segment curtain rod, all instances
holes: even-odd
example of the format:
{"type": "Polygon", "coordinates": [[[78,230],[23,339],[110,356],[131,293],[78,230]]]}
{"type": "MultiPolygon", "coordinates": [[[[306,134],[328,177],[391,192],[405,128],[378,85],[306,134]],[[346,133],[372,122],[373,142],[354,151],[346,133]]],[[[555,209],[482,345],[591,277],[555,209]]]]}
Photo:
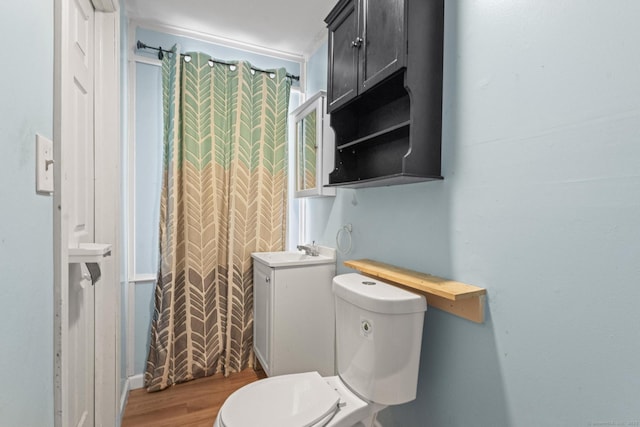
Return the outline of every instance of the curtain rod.
{"type": "MultiPolygon", "coordinates": [[[[164,58],[164,53],[175,53],[171,50],[163,49],[161,46],[157,47],[149,46],[142,42],[138,40],[136,45],[137,49],[145,49],[154,50],[158,52],[157,56],[160,61],[164,58]]],[[[236,65],[236,64],[211,58],[208,60],[209,64],[212,68],[214,63],[231,66],[236,65]]],[[[272,74],[274,72],[251,66],[251,69],[255,71],[268,74],[272,74]]],[[[300,77],[286,72],[286,77],[287,77],[293,80],[299,81],[300,77]]],[[[187,54],[183,54],[179,54],[184,58],[186,62],[190,62],[191,56],[187,54]]]]}

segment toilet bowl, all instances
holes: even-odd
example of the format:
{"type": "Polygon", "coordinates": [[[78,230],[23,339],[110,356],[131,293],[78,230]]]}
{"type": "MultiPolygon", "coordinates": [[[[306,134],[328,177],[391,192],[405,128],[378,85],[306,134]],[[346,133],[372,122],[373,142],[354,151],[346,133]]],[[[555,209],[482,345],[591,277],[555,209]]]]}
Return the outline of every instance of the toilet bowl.
{"type": "Polygon", "coordinates": [[[236,391],[226,400],[217,417],[214,427],[240,427],[244,426],[269,427],[350,427],[371,415],[374,405],[360,398],[346,387],[338,376],[322,377],[315,371],[301,374],[291,374],[264,379],[248,385],[236,391]]]}
{"type": "Polygon", "coordinates": [[[311,372],[270,377],[247,385],[236,391],[224,402],[213,427],[371,427],[378,412],[387,406],[404,403],[415,399],[417,383],[423,323],[426,304],[424,297],[380,281],[353,273],[334,277],[333,284],[336,309],[336,351],[338,376],[322,377],[318,372],[311,372]]]}

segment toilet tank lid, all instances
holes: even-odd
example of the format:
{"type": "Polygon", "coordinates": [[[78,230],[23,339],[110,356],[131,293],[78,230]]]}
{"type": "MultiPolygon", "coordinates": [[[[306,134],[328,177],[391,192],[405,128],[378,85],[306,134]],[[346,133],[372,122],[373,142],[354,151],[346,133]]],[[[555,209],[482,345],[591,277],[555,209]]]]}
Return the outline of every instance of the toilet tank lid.
{"type": "Polygon", "coordinates": [[[335,296],[342,299],[363,309],[378,313],[395,314],[415,313],[426,311],[427,306],[425,297],[411,292],[385,282],[356,273],[349,273],[334,277],[333,282],[333,292],[335,296]]]}

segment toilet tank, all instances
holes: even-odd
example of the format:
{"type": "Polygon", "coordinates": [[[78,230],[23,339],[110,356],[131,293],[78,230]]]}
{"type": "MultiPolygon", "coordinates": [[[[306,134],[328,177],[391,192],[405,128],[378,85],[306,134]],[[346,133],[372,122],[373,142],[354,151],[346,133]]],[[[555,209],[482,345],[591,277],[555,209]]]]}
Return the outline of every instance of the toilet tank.
{"type": "Polygon", "coordinates": [[[373,402],[385,405],[401,404],[415,399],[416,395],[424,315],[426,308],[426,301],[424,297],[384,282],[354,273],[336,276],[333,280],[333,291],[336,303],[336,348],[337,368],[340,378],[354,391],[362,397],[373,402]]]}

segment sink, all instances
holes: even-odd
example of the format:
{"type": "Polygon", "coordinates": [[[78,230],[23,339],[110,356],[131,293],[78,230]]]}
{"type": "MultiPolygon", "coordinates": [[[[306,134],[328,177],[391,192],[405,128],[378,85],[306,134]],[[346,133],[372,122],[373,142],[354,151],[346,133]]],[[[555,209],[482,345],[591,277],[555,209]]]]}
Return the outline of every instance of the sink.
{"type": "Polygon", "coordinates": [[[270,252],[256,252],[252,253],[252,257],[256,260],[271,267],[287,267],[308,265],[336,263],[335,250],[328,247],[329,251],[324,251],[320,245],[320,255],[316,256],[307,255],[303,252],[288,251],[270,252]]]}

